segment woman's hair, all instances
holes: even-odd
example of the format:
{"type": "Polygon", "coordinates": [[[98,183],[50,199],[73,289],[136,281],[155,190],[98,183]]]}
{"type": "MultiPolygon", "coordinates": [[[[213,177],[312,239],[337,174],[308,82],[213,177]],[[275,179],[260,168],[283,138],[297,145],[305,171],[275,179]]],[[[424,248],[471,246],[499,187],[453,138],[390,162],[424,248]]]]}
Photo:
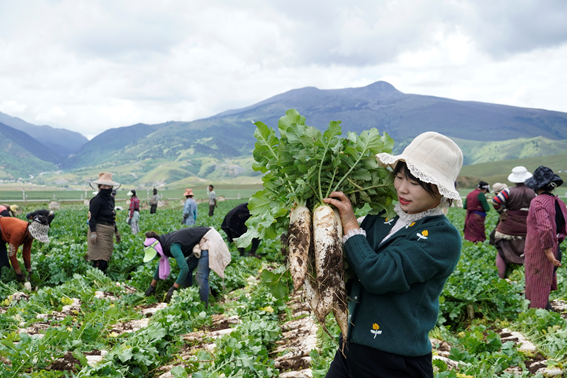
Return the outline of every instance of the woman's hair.
{"type": "Polygon", "coordinates": [[[420,180],[413,175],[411,173],[407,166],[406,162],[398,161],[394,170],[394,175],[397,175],[398,173],[402,173],[406,179],[417,182],[431,197],[436,198],[441,195],[440,194],[436,185],[429,183],[424,182],[420,180]],[[403,173],[402,171],[403,168],[403,173]]]}
{"type": "Polygon", "coordinates": [[[154,238],[159,240],[159,235],[154,231],[148,231],[147,233],[146,231],[146,235],[145,233],[146,238],[154,238]]]}

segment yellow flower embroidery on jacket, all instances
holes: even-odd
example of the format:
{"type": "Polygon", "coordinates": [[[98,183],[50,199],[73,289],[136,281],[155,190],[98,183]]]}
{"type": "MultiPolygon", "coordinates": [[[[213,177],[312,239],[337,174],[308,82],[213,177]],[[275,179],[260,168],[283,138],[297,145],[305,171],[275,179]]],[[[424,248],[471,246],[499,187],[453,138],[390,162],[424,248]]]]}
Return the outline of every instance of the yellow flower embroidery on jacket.
{"type": "Polygon", "coordinates": [[[418,236],[418,241],[424,239],[428,239],[428,231],[426,230],[425,230],[420,233],[415,234],[418,236]]]}
{"type": "Polygon", "coordinates": [[[373,335],[374,333],[374,338],[376,338],[376,336],[382,333],[378,324],[376,323],[374,323],[372,327],[373,329],[370,331],[373,335]]]}
{"type": "Polygon", "coordinates": [[[405,229],[406,227],[406,229],[415,225],[416,223],[417,222],[413,222],[410,224],[406,225],[405,229]]]}

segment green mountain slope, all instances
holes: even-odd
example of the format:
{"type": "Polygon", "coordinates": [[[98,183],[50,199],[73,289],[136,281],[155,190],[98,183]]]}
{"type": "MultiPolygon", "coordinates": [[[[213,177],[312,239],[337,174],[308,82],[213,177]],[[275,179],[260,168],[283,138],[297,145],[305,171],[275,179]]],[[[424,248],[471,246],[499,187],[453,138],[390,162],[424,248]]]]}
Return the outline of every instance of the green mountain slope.
{"type": "Polygon", "coordinates": [[[468,165],[496,161],[527,158],[530,157],[539,157],[559,154],[567,151],[567,140],[554,140],[543,137],[537,137],[533,138],[521,138],[502,141],[484,142],[454,138],[453,139],[459,146],[462,150],[465,157],[464,165],[468,165]]]}
{"type": "MultiPolygon", "coordinates": [[[[549,167],[567,182],[567,152],[550,156],[534,157],[519,159],[496,161],[484,163],[465,166],[462,169],[459,176],[459,187],[475,187],[479,180],[483,180],[491,184],[498,182],[504,183],[511,185],[507,180],[508,175],[510,174],[513,167],[518,166],[525,166],[531,172],[541,165],[549,167]]],[[[564,189],[567,191],[567,187],[564,189]]]]}

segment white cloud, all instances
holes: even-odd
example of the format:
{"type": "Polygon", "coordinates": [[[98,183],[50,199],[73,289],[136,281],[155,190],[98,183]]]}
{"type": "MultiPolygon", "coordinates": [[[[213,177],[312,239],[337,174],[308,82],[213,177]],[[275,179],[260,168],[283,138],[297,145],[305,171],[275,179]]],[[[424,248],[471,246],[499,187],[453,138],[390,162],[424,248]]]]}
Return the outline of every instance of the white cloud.
{"type": "Polygon", "coordinates": [[[24,104],[19,103],[16,101],[4,100],[0,105],[0,111],[4,113],[8,114],[12,116],[16,116],[25,112],[27,106],[24,104]]]}

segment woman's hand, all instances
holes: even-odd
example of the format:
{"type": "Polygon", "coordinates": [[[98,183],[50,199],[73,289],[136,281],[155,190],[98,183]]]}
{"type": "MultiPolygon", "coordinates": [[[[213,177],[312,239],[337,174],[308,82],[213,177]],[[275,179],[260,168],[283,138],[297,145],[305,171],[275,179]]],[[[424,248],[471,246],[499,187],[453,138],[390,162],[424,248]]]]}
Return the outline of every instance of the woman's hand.
{"type": "Polygon", "coordinates": [[[561,262],[556,259],[554,254],[552,248],[546,248],[544,251],[545,254],[549,261],[556,267],[561,267],[561,262]]]}
{"type": "Polygon", "coordinates": [[[342,224],[343,231],[345,235],[352,229],[358,229],[359,225],[351,203],[347,196],[341,191],[331,192],[330,197],[332,198],[327,198],[323,199],[323,202],[330,204],[336,207],[339,211],[342,224]]]}

